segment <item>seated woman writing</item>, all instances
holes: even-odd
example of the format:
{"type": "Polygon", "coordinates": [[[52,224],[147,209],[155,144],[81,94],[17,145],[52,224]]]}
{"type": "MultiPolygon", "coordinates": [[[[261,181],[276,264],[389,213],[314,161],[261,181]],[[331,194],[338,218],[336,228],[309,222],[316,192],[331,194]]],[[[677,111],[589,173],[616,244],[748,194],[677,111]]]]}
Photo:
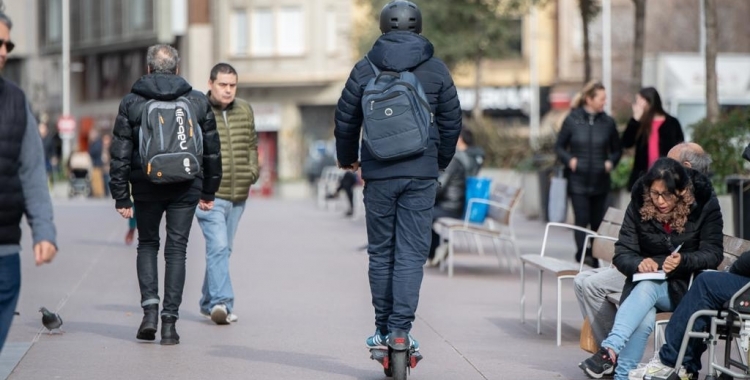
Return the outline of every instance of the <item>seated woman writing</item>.
{"type": "Polygon", "coordinates": [[[635,368],[643,356],[648,338],[654,327],[656,311],[673,311],[687,291],[691,275],[700,270],[716,268],[721,263],[723,252],[723,222],[719,204],[709,180],[700,173],[685,168],[678,162],[669,158],[659,158],[645,175],[636,182],[632,190],[631,201],[627,209],[615,249],[613,263],[627,278],[621,297],[621,305],[617,313],[612,331],[602,343],[599,351],[578,365],[589,376],[595,379],[614,372],[615,380],[627,380],[629,371],[635,368]],[[665,279],[633,281],[633,276],[637,273],[659,272],[665,272],[665,279]]]}

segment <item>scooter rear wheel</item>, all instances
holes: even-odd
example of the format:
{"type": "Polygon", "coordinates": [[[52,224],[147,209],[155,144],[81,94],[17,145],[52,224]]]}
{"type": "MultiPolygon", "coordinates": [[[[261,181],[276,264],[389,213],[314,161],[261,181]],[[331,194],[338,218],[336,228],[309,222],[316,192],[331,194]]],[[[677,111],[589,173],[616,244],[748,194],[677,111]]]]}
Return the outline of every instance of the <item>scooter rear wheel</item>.
{"type": "Polygon", "coordinates": [[[408,371],[408,351],[391,351],[391,359],[389,367],[391,369],[393,380],[406,380],[408,371]]]}

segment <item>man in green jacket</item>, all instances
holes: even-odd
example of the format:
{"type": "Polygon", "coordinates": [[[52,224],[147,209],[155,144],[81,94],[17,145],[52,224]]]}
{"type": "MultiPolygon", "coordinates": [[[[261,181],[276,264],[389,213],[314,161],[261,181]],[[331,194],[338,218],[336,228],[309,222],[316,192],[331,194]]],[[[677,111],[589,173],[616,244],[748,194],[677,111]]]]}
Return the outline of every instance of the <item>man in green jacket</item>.
{"type": "Polygon", "coordinates": [[[259,176],[257,141],[253,110],[247,102],[236,98],[238,73],[230,64],[220,63],[211,68],[208,97],[213,109],[220,138],[223,175],[212,210],[197,210],[196,215],[206,241],[206,268],[200,303],[200,311],[214,322],[221,325],[237,322],[238,318],[234,312],[234,296],[229,273],[229,258],[232,252],[233,240],[249,194],[250,186],[256,182],[259,176]]]}

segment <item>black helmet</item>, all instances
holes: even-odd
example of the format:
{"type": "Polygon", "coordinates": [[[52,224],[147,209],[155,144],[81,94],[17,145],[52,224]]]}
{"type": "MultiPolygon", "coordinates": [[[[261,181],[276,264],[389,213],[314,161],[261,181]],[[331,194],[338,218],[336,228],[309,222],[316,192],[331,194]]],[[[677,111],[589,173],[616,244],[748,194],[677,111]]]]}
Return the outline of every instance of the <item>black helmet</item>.
{"type": "Polygon", "coordinates": [[[418,6],[410,1],[402,0],[394,0],[385,5],[380,14],[380,29],[382,33],[387,33],[396,30],[410,31],[419,34],[422,32],[422,16],[418,6]]]}

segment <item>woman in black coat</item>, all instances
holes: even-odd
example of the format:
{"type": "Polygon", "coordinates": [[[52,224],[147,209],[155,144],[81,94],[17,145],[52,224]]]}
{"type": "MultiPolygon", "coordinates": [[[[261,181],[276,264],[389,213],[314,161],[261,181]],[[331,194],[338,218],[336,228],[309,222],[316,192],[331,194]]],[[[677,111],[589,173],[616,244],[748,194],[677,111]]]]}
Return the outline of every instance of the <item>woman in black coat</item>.
{"type": "Polygon", "coordinates": [[[627,149],[635,147],[635,156],[628,184],[629,190],[633,186],[636,180],[648,170],[658,158],[667,156],[670,149],[679,143],[684,141],[684,135],[679,121],[664,111],[659,93],[652,86],[640,90],[633,105],[633,117],[629,120],[626,130],[622,136],[622,146],[627,149]]]}
{"type": "MultiPolygon", "coordinates": [[[[568,194],[571,199],[575,218],[575,225],[597,230],[605,214],[607,199],[611,184],[610,173],[619,161],[622,153],[619,135],[614,120],[603,111],[606,100],[606,91],[600,82],[592,82],[586,85],[573,103],[574,108],[564,121],[555,146],[557,157],[566,166],[565,175],[568,179],[568,194]]],[[[575,231],[575,238],[577,246],[576,260],[580,262],[586,233],[575,231]]],[[[586,263],[596,267],[596,262],[591,255],[590,250],[586,249],[586,263]]]]}
{"type": "Polygon", "coordinates": [[[669,158],[659,158],[652,167],[633,187],[631,201],[626,211],[618,240],[615,244],[614,266],[627,277],[621,297],[621,305],[617,312],[613,327],[607,338],[602,342],[600,351],[579,365],[589,376],[598,378],[605,374],[615,373],[615,380],[627,380],[629,371],[635,368],[643,356],[649,335],[653,331],[656,311],[673,311],[687,291],[691,276],[700,270],[715,269],[720,264],[723,254],[723,221],[720,207],[709,180],[703,175],[693,170],[684,168],[679,162],[669,158]],[[634,275],[644,273],[660,275],[661,279],[634,281],[634,275]]]}

